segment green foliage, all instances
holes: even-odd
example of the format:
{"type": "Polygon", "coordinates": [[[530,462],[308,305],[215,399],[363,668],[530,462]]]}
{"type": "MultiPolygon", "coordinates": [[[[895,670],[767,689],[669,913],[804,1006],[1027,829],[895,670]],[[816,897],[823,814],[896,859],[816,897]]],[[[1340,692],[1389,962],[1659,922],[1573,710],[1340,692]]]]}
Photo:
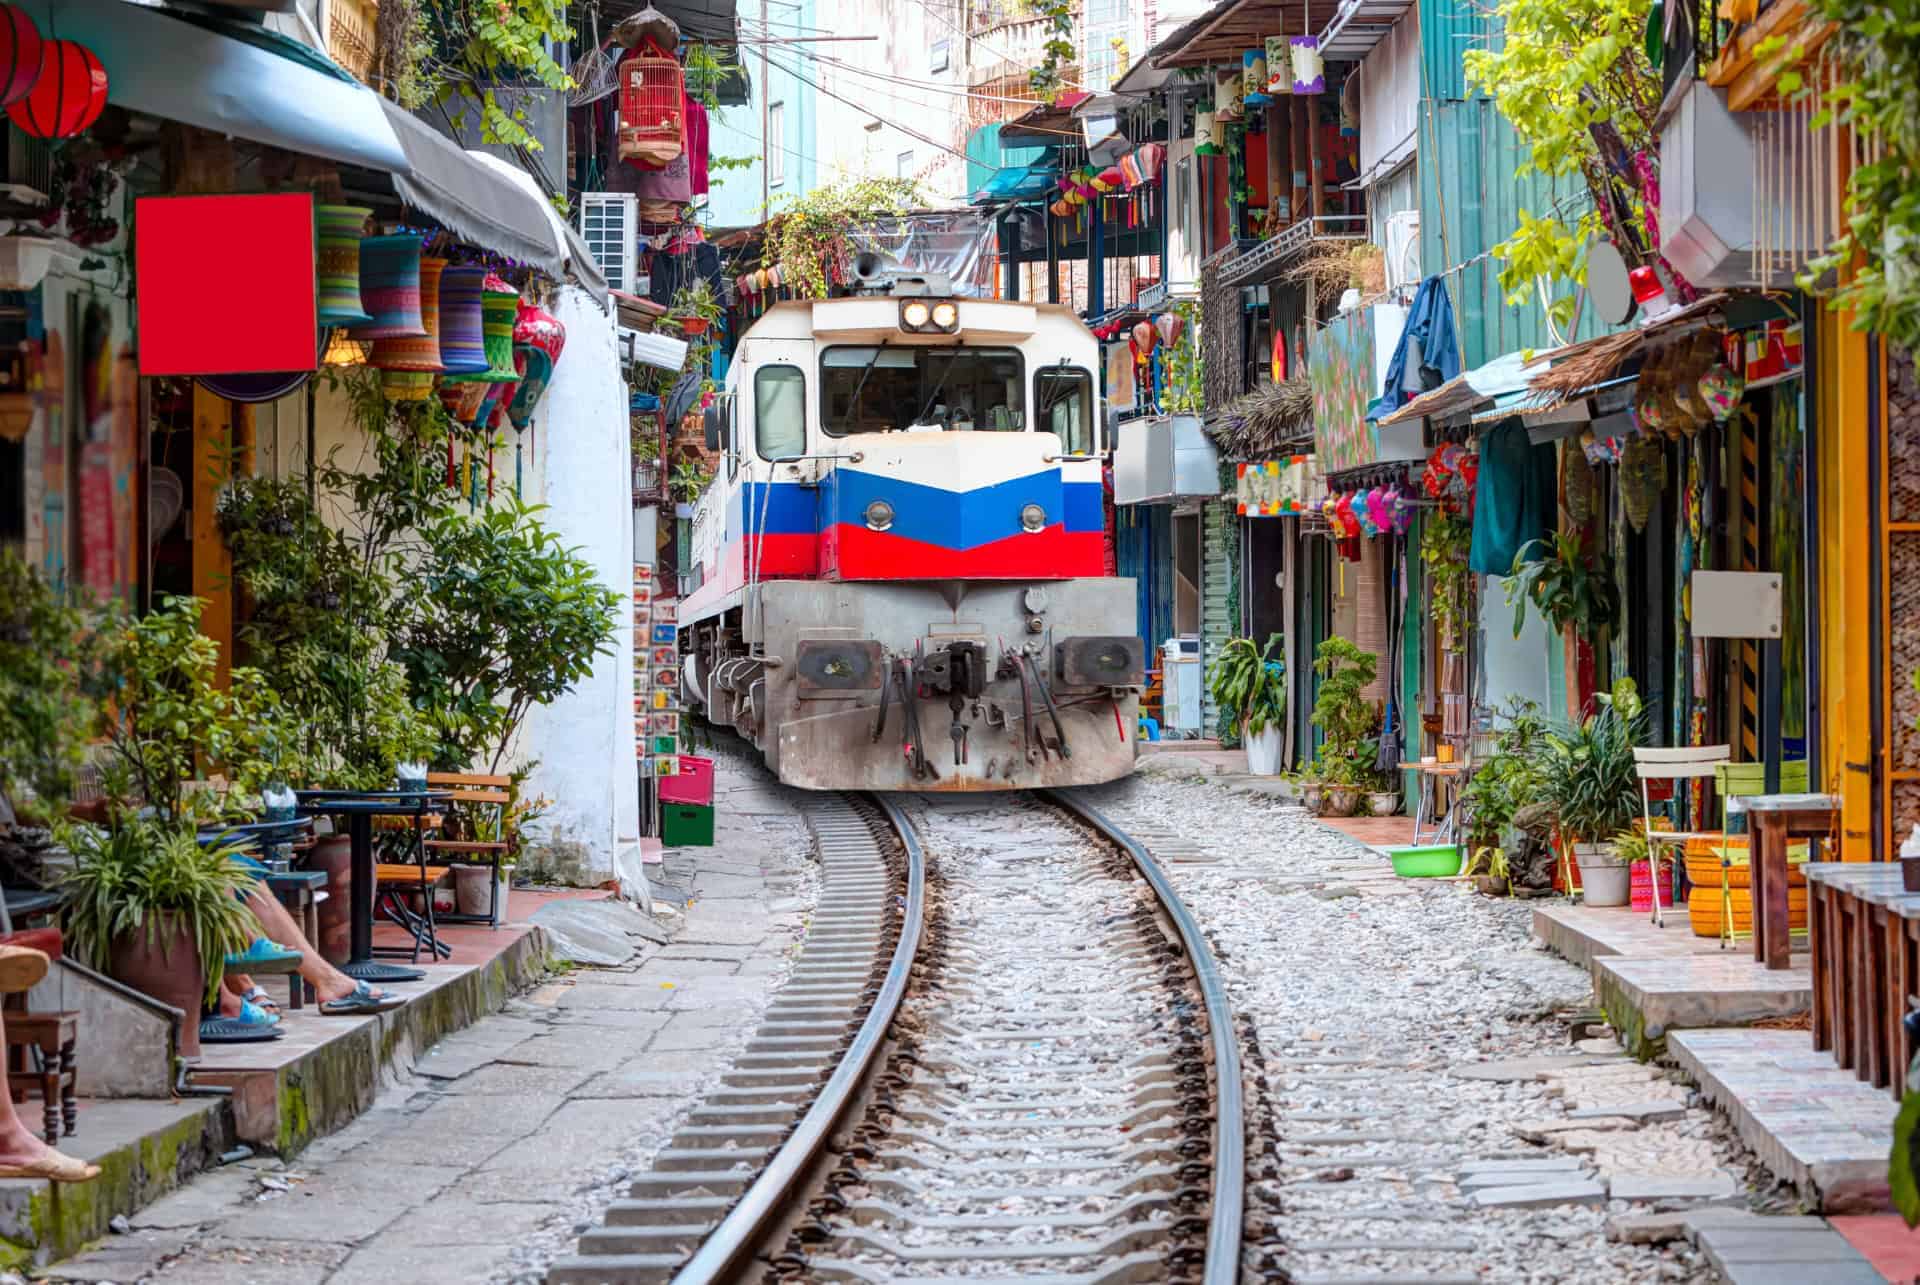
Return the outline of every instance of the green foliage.
{"type": "Polygon", "coordinates": [[[1210,693],[1218,706],[1237,725],[1244,723],[1247,734],[1255,735],[1284,722],[1286,703],[1283,639],[1273,633],[1262,648],[1250,638],[1234,637],[1223,645],[1209,672],[1210,693]]]}
{"type": "Polygon", "coordinates": [[[49,812],[57,813],[70,792],[97,711],[80,683],[94,657],[94,631],[86,613],[66,603],[38,574],[10,551],[0,550],[0,794],[15,799],[30,790],[49,812]]]}
{"type": "MultiPolygon", "coordinates": [[[[1462,51],[1467,83],[1490,94],[1529,152],[1519,175],[1582,176],[1593,202],[1571,221],[1559,211],[1520,212],[1520,227],[1493,251],[1501,261],[1500,281],[1511,303],[1523,303],[1537,282],[1585,282],[1585,245],[1603,226],[1598,210],[1626,210],[1635,238],[1645,221],[1644,192],[1608,162],[1595,135],[1618,139],[1617,160],[1654,147],[1654,121],[1661,97],[1662,79],[1646,59],[1643,36],[1648,14],[1644,0],[1501,0],[1494,11],[1503,32],[1495,47],[1462,51]]],[[[1571,320],[1573,299],[1568,295],[1549,306],[1559,325],[1571,320]]]]}
{"type": "Polygon", "coordinates": [[[595,656],[609,653],[621,598],[595,581],[593,567],[537,520],[540,509],[513,501],[470,517],[451,514],[429,522],[420,532],[422,546],[412,569],[413,595],[405,621],[397,631],[393,655],[404,668],[416,704],[427,710],[439,740],[435,762],[465,767],[492,747],[495,771],[528,710],[558,698],[591,673],[595,656]]]}
{"type": "Polygon", "coordinates": [[[1909,1090],[1903,1093],[1900,1107],[1893,1126],[1893,1141],[1890,1149],[1888,1174],[1892,1202],[1910,1228],[1920,1227],[1920,1091],[1909,1090]]]}
{"type": "Polygon", "coordinates": [[[1538,755],[1549,730],[1536,702],[1513,696],[1496,714],[1491,756],[1477,768],[1462,791],[1461,800],[1471,846],[1485,844],[1499,847],[1519,808],[1541,795],[1538,755]]]}
{"type": "Polygon", "coordinates": [[[1422,535],[1420,557],[1431,588],[1431,604],[1441,650],[1455,651],[1464,648],[1470,611],[1470,590],[1474,579],[1468,564],[1472,530],[1471,523],[1463,518],[1440,514],[1428,522],[1422,535]]]}
{"type": "Polygon", "coordinates": [[[1506,591],[1508,603],[1515,608],[1513,632],[1518,639],[1524,626],[1526,602],[1531,601],[1558,632],[1573,630],[1577,636],[1592,639],[1618,619],[1619,605],[1611,556],[1603,552],[1592,558],[1583,550],[1579,536],[1561,531],[1549,541],[1530,541],[1516,556],[1506,591]]]}
{"type": "Polygon", "coordinates": [[[1598,697],[1598,709],[1576,727],[1547,733],[1535,758],[1545,797],[1554,805],[1561,831],[1575,842],[1602,843],[1627,828],[1641,811],[1642,804],[1633,751],[1645,732],[1644,710],[1630,680],[1624,680],[1611,695],[1598,697]]]}
{"type": "Polygon", "coordinates": [[[1047,20],[1047,38],[1042,47],[1043,61],[1029,71],[1029,88],[1048,104],[1055,103],[1067,87],[1061,68],[1075,56],[1074,33],[1074,6],[1071,0],[1037,0],[1035,7],[1038,14],[1047,20]]]}
{"type": "Polygon", "coordinates": [[[682,503],[694,503],[712,479],[712,474],[700,464],[685,459],[675,464],[668,482],[668,489],[675,500],[682,503]]]}
{"type": "Polygon", "coordinates": [[[847,280],[858,237],[871,230],[877,220],[906,211],[921,203],[921,190],[915,180],[894,178],[863,178],[840,181],[797,194],[782,194],[773,212],[764,255],[767,262],[782,265],[786,285],[797,298],[826,298],[832,285],[847,280]]]}
{"type": "Polygon", "coordinates": [[[120,804],[143,799],[167,828],[231,815],[265,783],[298,772],[297,735],[266,677],[254,668],[234,667],[225,690],[215,686],[218,645],[198,630],[204,602],[196,598],[167,597],[159,609],[116,630],[104,643],[99,681],[106,705],[105,735],[114,756],[106,774],[109,794],[120,804]],[[185,788],[199,774],[225,778],[225,791],[185,788]]]}
{"type": "Polygon", "coordinates": [[[141,936],[151,946],[182,920],[190,927],[202,963],[207,1005],[217,1002],[227,954],[244,951],[256,933],[256,923],[240,899],[251,889],[252,876],[233,861],[240,847],[216,844],[202,849],[191,826],[126,817],[109,830],[83,825],[58,827],[60,841],[75,861],[63,884],[69,899],[61,912],[65,949],[97,972],[110,972],[114,945],[123,938],[141,936]]]}
{"type": "Polygon", "coordinates": [[[1203,361],[1200,346],[1201,315],[1199,302],[1189,301],[1175,304],[1175,310],[1185,321],[1178,343],[1164,350],[1164,386],[1161,400],[1162,409],[1170,413],[1198,413],[1204,408],[1203,377],[1203,361]]]}
{"type": "MultiPolygon", "coordinates": [[[[1816,129],[1833,119],[1878,146],[1873,159],[1852,169],[1846,195],[1847,223],[1828,253],[1811,261],[1802,277],[1809,288],[1829,273],[1838,273],[1840,284],[1831,301],[1833,307],[1853,310],[1855,329],[1877,332],[1897,341],[1920,361],[1920,182],[1920,95],[1920,0],[1815,0],[1815,15],[1839,25],[1832,39],[1850,78],[1826,91],[1829,104],[1813,117],[1816,129]]],[[[1790,70],[1779,78],[1783,94],[1799,88],[1800,74],[1790,70]]]]}
{"type": "MultiPolygon", "coordinates": [[[[497,90],[536,86],[560,93],[574,88],[574,81],[552,57],[550,49],[569,40],[573,33],[564,20],[565,4],[554,0],[423,0],[423,14],[439,57],[427,72],[434,86],[431,97],[445,106],[463,99],[479,104],[481,142],[538,151],[543,146],[527,127],[524,108],[503,102],[497,90]]],[[[464,124],[464,108],[453,107],[455,124],[464,124]]]]}
{"type": "Polygon", "coordinates": [[[1310,721],[1321,731],[1323,739],[1318,755],[1317,776],[1327,784],[1357,786],[1367,785],[1375,779],[1371,761],[1379,714],[1363,693],[1376,677],[1377,658],[1346,639],[1335,636],[1324,640],[1316,650],[1314,670],[1320,680],[1310,721]]]}

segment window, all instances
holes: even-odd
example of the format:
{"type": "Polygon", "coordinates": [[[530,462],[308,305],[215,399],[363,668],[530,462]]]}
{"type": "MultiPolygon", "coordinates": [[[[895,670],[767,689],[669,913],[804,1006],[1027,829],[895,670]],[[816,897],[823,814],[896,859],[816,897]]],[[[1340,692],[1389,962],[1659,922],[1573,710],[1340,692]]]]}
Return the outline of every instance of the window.
{"type": "Polygon", "coordinates": [[[935,424],[954,431],[1024,431],[1023,363],[1017,350],[999,348],[876,346],[842,346],[826,349],[821,360],[823,429],[830,434],[901,431],[915,424],[935,424]]]}
{"type": "Polygon", "coordinates": [[[896,177],[904,179],[912,176],[914,165],[914,153],[910,150],[901,152],[896,157],[896,177]]]}
{"type": "Polygon", "coordinates": [[[1089,455],[1095,452],[1092,385],[1089,373],[1077,367],[1053,366],[1040,369],[1035,376],[1036,431],[1056,433],[1066,454],[1089,455]]]}
{"type": "Polygon", "coordinates": [[[935,73],[947,71],[949,67],[950,57],[950,40],[943,39],[935,42],[931,45],[929,71],[935,73]]]}
{"type": "Polygon", "coordinates": [[[763,141],[766,155],[765,162],[768,168],[768,181],[771,186],[782,185],[785,177],[785,154],[784,104],[779,102],[769,104],[767,118],[767,137],[763,141]]]}
{"type": "Polygon", "coordinates": [[[805,454],[805,412],[804,373],[800,368],[786,365],[761,367],[755,374],[755,437],[758,453],[768,461],[805,454]]]}

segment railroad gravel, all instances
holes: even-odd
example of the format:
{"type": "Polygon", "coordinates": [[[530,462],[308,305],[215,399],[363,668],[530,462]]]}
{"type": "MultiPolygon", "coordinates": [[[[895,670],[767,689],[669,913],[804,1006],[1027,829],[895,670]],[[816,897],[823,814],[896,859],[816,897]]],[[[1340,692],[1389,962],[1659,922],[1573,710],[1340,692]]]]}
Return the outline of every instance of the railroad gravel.
{"type": "MultiPolygon", "coordinates": [[[[1083,795],[1155,850],[1215,946],[1238,1019],[1254,1026],[1265,1067],[1248,1073],[1272,1098],[1277,1142],[1253,1150],[1248,1263],[1282,1267],[1297,1280],[1420,1276],[1539,1283],[1572,1281],[1645,1282],[1710,1279],[1711,1269],[1687,1244],[1619,1244],[1606,1239],[1608,1218],[1661,1206],[1605,1199],[1608,1144],[1640,1172],[1728,1171],[1750,1179],[1751,1158],[1708,1112],[1696,1106],[1679,1122],[1648,1125],[1612,1142],[1578,1151],[1557,1145],[1568,1110],[1623,1091],[1600,1077],[1559,1079],[1521,1066],[1511,1078],[1487,1064],[1573,1055],[1566,1014],[1592,1005],[1589,976],[1531,941],[1528,903],[1481,897],[1462,884],[1394,880],[1384,857],[1279,800],[1233,793],[1210,781],[1144,773],[1083,795]],[[1527,1160],[1552,1163],[1512,1166],[1513,1187],[1462,1185],[1466,1169],[1527,1160]],[[1564,1200],[1531,1208],[1521,1191],[1529,1187],[1564,1200]],[[1494,1078],[1471,1079],[1450,1072],[1477,1066],[1494,1078]],[[1488,1208],[1488,1191],[1508,1193],[1488,1208]]],[[[1626,1065],[1607,1068],[1630,1082],[1637,1102],[1690,1097],[1657,1070],[1626,1065]]]]}

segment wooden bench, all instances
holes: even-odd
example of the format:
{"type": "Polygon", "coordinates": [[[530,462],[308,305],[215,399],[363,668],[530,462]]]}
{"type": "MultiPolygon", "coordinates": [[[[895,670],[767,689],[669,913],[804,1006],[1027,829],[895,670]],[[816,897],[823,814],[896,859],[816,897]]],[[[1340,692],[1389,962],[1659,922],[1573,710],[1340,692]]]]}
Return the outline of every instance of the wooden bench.
{"type": "Polygon", "coordinates": [[[1812,1040],[1814,1050],[1831,1051],[1838,1065],[1899,1100],[1904,1088],[1907,1069],[1916,1051],[1903,1023],[1913,995],[1920,991],[1920,895],[1905,892],[1899,863],[1811,863],[1805,867],[1810,896],[1811,966],[1813,991],[1812,1040]]]}

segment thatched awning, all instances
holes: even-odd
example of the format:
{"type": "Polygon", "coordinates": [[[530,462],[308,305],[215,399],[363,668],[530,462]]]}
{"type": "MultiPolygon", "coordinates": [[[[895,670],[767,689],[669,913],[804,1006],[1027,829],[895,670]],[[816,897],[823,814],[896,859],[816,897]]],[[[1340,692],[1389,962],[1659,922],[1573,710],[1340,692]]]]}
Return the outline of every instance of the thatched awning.
{"type": "Polygon", "coordinates": [[[1267,384],[1230,402],[1207,430],[1228,459],[1249,462],[1275,459],[1311,449],[1313,438],[1313,397],[1308,377],[1297,376],[1277,384],[1267,384]]]}
{"type": "Polygon", "coordinates": [[[1564,347],[1552,355],[1552,366],[1528,379],[1528,388],[1539,397],[1535,409],[1545,409],[1573,399],[1588,389],[1612,379],[1629,362],[1641,355],[1648,337],[1700,318],[1722,306],[1730,298],[1725,292],[1712,292],[1637,328],[1620,331],[1564,347]]]}

